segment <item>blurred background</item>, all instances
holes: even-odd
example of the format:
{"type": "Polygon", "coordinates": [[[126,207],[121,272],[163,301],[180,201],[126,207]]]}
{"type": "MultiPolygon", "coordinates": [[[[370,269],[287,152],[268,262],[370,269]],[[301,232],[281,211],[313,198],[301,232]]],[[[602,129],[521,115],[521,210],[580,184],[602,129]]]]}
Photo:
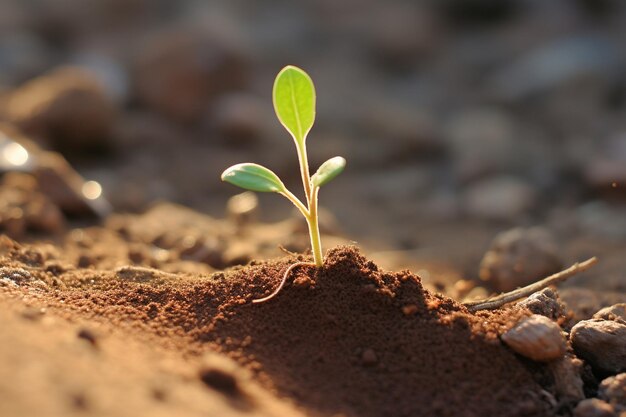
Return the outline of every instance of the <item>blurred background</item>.
{"type": "MultiPolygon", "coordinates": [[[[8,139],[20,139],[24,148],[59,152],[82,177],[93,181],[86,190],[98,197],[101,191],[116,212],[142,212],[159,199],[178,203],[215,217],[224,217],[228,199],[241,191],[219,180],[220,173],[233,162],[256,162],[274,169],[299,196],[301,187],[293,142],[274,117],[270,92],[275,75],[287,63],[303,67],[315,81],[318,97],[317,121],[307,141],[313,169],[326,159],[339,154],[349,161],[345,173],[321,192],[325,229],[341,233],[387,259],[401,259],[392,266],[410,266],[425,260],[450,264],[469,276],[477,276],[479,262],[496,234],[517,227],[538,226],[564,261],[597,254],[613,259],[611,287],[625,289],[626,205],[626,4],[617,0],[445,0],[405,1],[343,0],[292,1],[46,0],[0,0],[0,130],[6,139],[4,157],[11,159],[8,139]]],[[[294,215],[289,202],[274,195],[259,195],[259,219],[270,223],[294,215]]]]}

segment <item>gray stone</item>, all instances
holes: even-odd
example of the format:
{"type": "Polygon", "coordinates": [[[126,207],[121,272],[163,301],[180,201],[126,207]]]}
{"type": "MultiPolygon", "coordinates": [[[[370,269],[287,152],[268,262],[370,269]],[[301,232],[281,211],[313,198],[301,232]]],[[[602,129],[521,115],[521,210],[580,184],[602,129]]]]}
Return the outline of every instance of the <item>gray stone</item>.
{"type": "Polygon", "coordinates": [[[535,361],[544,362],[548,362],[563,357],[566,351],[566,342],[559,325],[546,317],[541,315],[534,315],[522,319],[516,325],[501,336],[502,340],[517,353],[535,361]]]}
{"type": "Polygon", "coordinates": [[[562,305],[556,292],[550,288],[546,288],[541,291],[533,294],[526,299],[517,304],[526,308],[535,314],[542,315],[554,320],[555,320],[564,314],[564,306],[562,305]]]}
{"type": "Polygon", "coordinates": [[[626,371],[626,325],[616,321],[604,320],[585,320],[576,324],[572,329],[570,335],[570,339],[576,355],[587,361],[598,374],[605,375],[611,375],[626,371]]]}
{"type": "Polygon", "coordinates": [[[551,234],[545,229],[537,227],[527,229],[517,228],[501,233],[495,237],[488,251],[484,256],[480,265],[480,278],[488,282],[498,291],[506,292],[526,285],[559,271],[563,265],[558,252],[558,248],[551,234]]]}
{"type": "Polygon", "coordinates": [[[593,318],[596,319],[610,320],[619,321],[626,324],[626,303],[618,303],[600,310],[593,315],[593,318]]]}
{"type": "Polygon", "coordinates": [[[614,70],[618,61],[618,47],[605,37],[588,35],[570,37],[542,44],[505,67],[493,77],[492,88],[499,97],[510,100],[517,100],[527,98],[535,94],[543,93],[568,82],[586,77],[602,82],[611,77],[617,75],[614,70]]]}
{"type": "Polygon", "coordinates": [[[606,401],[620,411],[626,411],[626,373],[620,373],[620,374],[604,379],[600,384],[598,391],[598,397],[606,401]]]}
{"type": "Polygon", "coordinates": [[[471,184],[463,193],[463,206],[469,215],[475,217],[492,220],[506,220],[511,221],[525,215],[531,209],[535,206],[537,199],[537,194],[531,185],[521,179],[515,177],[503,175],[489,178],[471,184]]]}
{"type": "Polygon", "coordinates": [[[590,398],[592,399],[587,399],[580,402],[575,409],[573,415],[575,417],[617,417],[614,408],[609,404],[601,400],[594,398],[590,398]]]}
{"type": "Polygon", "coordinates": [[[97,77],[86,69],[66,67],[54,70],[48,74],[32,80],[18,88],[7,100],[6,111],[9,119],[33,137],[42,138],[56,148],[80,150],[99,148],[108,144],[115,116],[115,108],[97,77]]]}
{"type": "Polygon", "coordinates": [[[585,398],[583,388],[583,382],[581,376],[582,361],[571,354],[568,354],[562,358],[551,362],[547,365],[554,380],[554,390],[557,397],[561,403],[572,404],[576,404],[585,398]]]}

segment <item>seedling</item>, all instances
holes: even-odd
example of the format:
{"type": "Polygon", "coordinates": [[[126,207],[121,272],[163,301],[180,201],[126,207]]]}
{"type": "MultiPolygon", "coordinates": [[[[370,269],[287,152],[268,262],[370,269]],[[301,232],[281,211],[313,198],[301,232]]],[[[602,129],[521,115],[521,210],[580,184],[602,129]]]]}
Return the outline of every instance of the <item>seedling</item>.
{"type": "Polygon", "coordinates": [[[307,136],[314,123],[316,110],[316,97],[314,85],[308,74],[300,68],[290,65],[283,68],[276,77],[273,88],[273,103],[276,114],[280,122],[291,135],[295,143],[298,157],[306,204],[290,191],[286,187],[277,175],[268,168],[252,163],[243,163],[232,166],[223,172],[221,179],[242,188],[258,192],[274,192],[282,195],[293,203],[307,221],[313,256],[313,264],[301,262],[292,265],[287,269],[279,286],[270,296],[254,301],[259,302],[266,301],[276,295],[283,286],[288,275],[295,267],[303,265],[312,265],[318,268],[323,267],[323,258],[318,217],[318,196],[320,187],[328,183],[344,170],[346,160],[339,156],[331,158],[322,164],[314,175],[310,176],[306,145],[307,136]]]}

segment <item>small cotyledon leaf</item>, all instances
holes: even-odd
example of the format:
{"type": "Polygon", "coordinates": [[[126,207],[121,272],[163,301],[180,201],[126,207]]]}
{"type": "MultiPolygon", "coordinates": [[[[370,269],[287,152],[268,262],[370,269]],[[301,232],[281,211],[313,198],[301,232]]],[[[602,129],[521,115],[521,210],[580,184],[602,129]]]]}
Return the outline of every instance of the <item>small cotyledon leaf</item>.
{"type": "Polygon", "coordinates": [[[286,191],[286,188],[278,176],[269,169],[257,164],[251,163],[242,163],[231,166],[222,173],[221,179],[232,184],[245,189],[258,192],[276,192],[281,193],[286,191]]]}
{"type": "Polygon", "coordinates": [[[328,160],[321,165],[317,171],[311,178],[311,184],[315,187],[320,187],[324,185],[329,182],[342,172],[346,165],[346,161],[343,157],[337,156],[328,160]]]}
{"type": "Polygon", "coordinates": [[[303,146],[307,136],[314,123],[316,108],[316,99],[315,88],[312,80],[306,72],[297,67],[289,65],[283,68],[276,77],[273,88],[273,103],[276,114],[280,122],[290,133],[299,146],[303,146]]]}

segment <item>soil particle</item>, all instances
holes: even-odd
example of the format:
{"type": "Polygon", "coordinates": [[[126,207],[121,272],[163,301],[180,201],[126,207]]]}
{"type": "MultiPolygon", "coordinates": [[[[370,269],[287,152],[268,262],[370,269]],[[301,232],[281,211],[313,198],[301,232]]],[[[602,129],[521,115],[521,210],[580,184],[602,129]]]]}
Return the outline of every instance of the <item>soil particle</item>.
{"type": "Polygon", "coordinates": [[[404,306],[403,305],[402,310],[403,314],[409,316],[414,314],[418,312],[418,306],[414,304],[409,304],[404,306]]]}
{"type": "Polygon", "coordinates": [[[566,342],[559,325],[544,316],[535,314],[529,317],[524,318],[511,329],[502,335],[502,340],[517,353],[536,361],[545,362],[561,358],[566,353],[566,342]]]}
{"type": "MultiPolygon", "coordinates": [[[[447,416],[494,415],[520,416],[547,413],[550,406],[531,374],[496,338],[501,329],[511,325],[511,316],[528,314],[507,312],[472,314],[450,299],[430,293],[423,288],[418,277],[408,272],[386,273],[349,246],[329,251],[323,270],[299,269],[293,271],[293,281],[313,280],[315,287],[288,284],[276,298],[261,304],[250,304],[253,300],[274,289],[286,267],[285,260],[261,263],[190,281],[182,276],[169,276],[161,283],[115,280],[103,282],[105,290],[99,295],[76,292],[67,295],[65,301],[97,316],[102,315],[122,324],[133,318],[159,334],[168,335],[184,350],[201,353],[211,350],[225,353],[249,370],[266,388],[290,398],[311,412],[323,415],[371,416],[392,415],[396,416],[439,415],[447,416]],[[411,315],[404,315],[402,306],[413,305],[411,315]]],[[[210,384],[220,379],[204,372],[210,384]]]]}
{"type": "Polygon", "coordinates": [[[598,319],[618,321],[626,325],[626,303],[620,303],[607,307],[603,308],[593,315],[593,319],[598,319]]]}
{"type": "Polygon", "coordinates": [[[546,288],[541,291],[533,294],[526,299],[519,303],[519,306],[526,308],[535,314],[541,315],[551,319],[556,320],[563,316],[565,309],[561,302],[560,302],[558,294],[550,288],[546,288]]]}
{"type": "Polygon", "coordinates": [[[609,404],[601,400],[594,398],[590,398],[592,399],[587,399],[580,402],[574,411],[574,417],[615,417],[617,416],[613,407],[609,404]]]}
{"type": "Polygon", "coordinates": [[[570,354],[566,354],[563,358],[550,362],[548,366],[554,380],[554,390],[557,398],[561,406],[565,406],[571,410],[571,407],[585,398],[583,388],[584,384],[581,378],[581,369],[583,365],[581,360],[570,354]]]}
{"type": "Polygon", "coordinates": [[[626,373],[622,373],[615,376],[607,378],[601,382],[598,392],[598,397],[608,402],[620,411],[626,411],[626,373]]]}
{"type": "Polygon", "coordinates": [[[378,362],[378,358],[374,350],[370,349],[365,349],[367,350],[364,350],[361,356],[362,361],[364,365],[368,366],[372,366],[376,364],[378,362]]]}
{"type": "Polygon", "coordinates": [[[98,347],[98,338],[95,332],[87,328],[81,328],[77,333],[77,337],[82,340],[84,340],[88,343],[94,348],[98,347]]]}
{"type": "Polygon", "coordinates": [[[573,315],[572,320],[576,322],[589,319],[597,312],[602,309],[618,303],[622,303],[624,299],[624,294],[618,291],[613,291],[599,290],[595,291],[587,288],[571,287],[573,288],[565,288],[559,291],[560,297],[566,306],[568,311],[573,315]]]}
{"type": "Polygon", "coordinates": [[[48,233],[53,233],[61,231],[65,225],[63,216],[57,206],[46,196],[39,191],[34,179],[31,175],[19,173],[10,173],[3,177],[0,186],[0,213],[0,229],[14,238],[23,238],[26,231],[36,231],[48,233]]]}
{"type": "Polygon", "coordinates": [[[202,382],[208,386],[229,396],[235,396],[239,394],[239,389],[237,381],[234,375],[219,369],[214,369],[211,368],[207,369],[203,369],[199,372],[199,376],[202,382]]]}
{"type": "Polygon", "coordinates": [[[34,279],[30,273],[26,269],[21,268],[0,267],[0,281],[4,282],[8,284],[11,283],[15,285],[20,285],[31,281],[34,279]]]}
{"type": "Polygon", "coordinates": [[[578,356],[588,361],[596,372],[601,375],[613,375],[626,370],[626,324],[615,321],[605,320],[586,320],[578,323],[573,327],[570,336],[570,340],[575,351],[578,356]]]}

